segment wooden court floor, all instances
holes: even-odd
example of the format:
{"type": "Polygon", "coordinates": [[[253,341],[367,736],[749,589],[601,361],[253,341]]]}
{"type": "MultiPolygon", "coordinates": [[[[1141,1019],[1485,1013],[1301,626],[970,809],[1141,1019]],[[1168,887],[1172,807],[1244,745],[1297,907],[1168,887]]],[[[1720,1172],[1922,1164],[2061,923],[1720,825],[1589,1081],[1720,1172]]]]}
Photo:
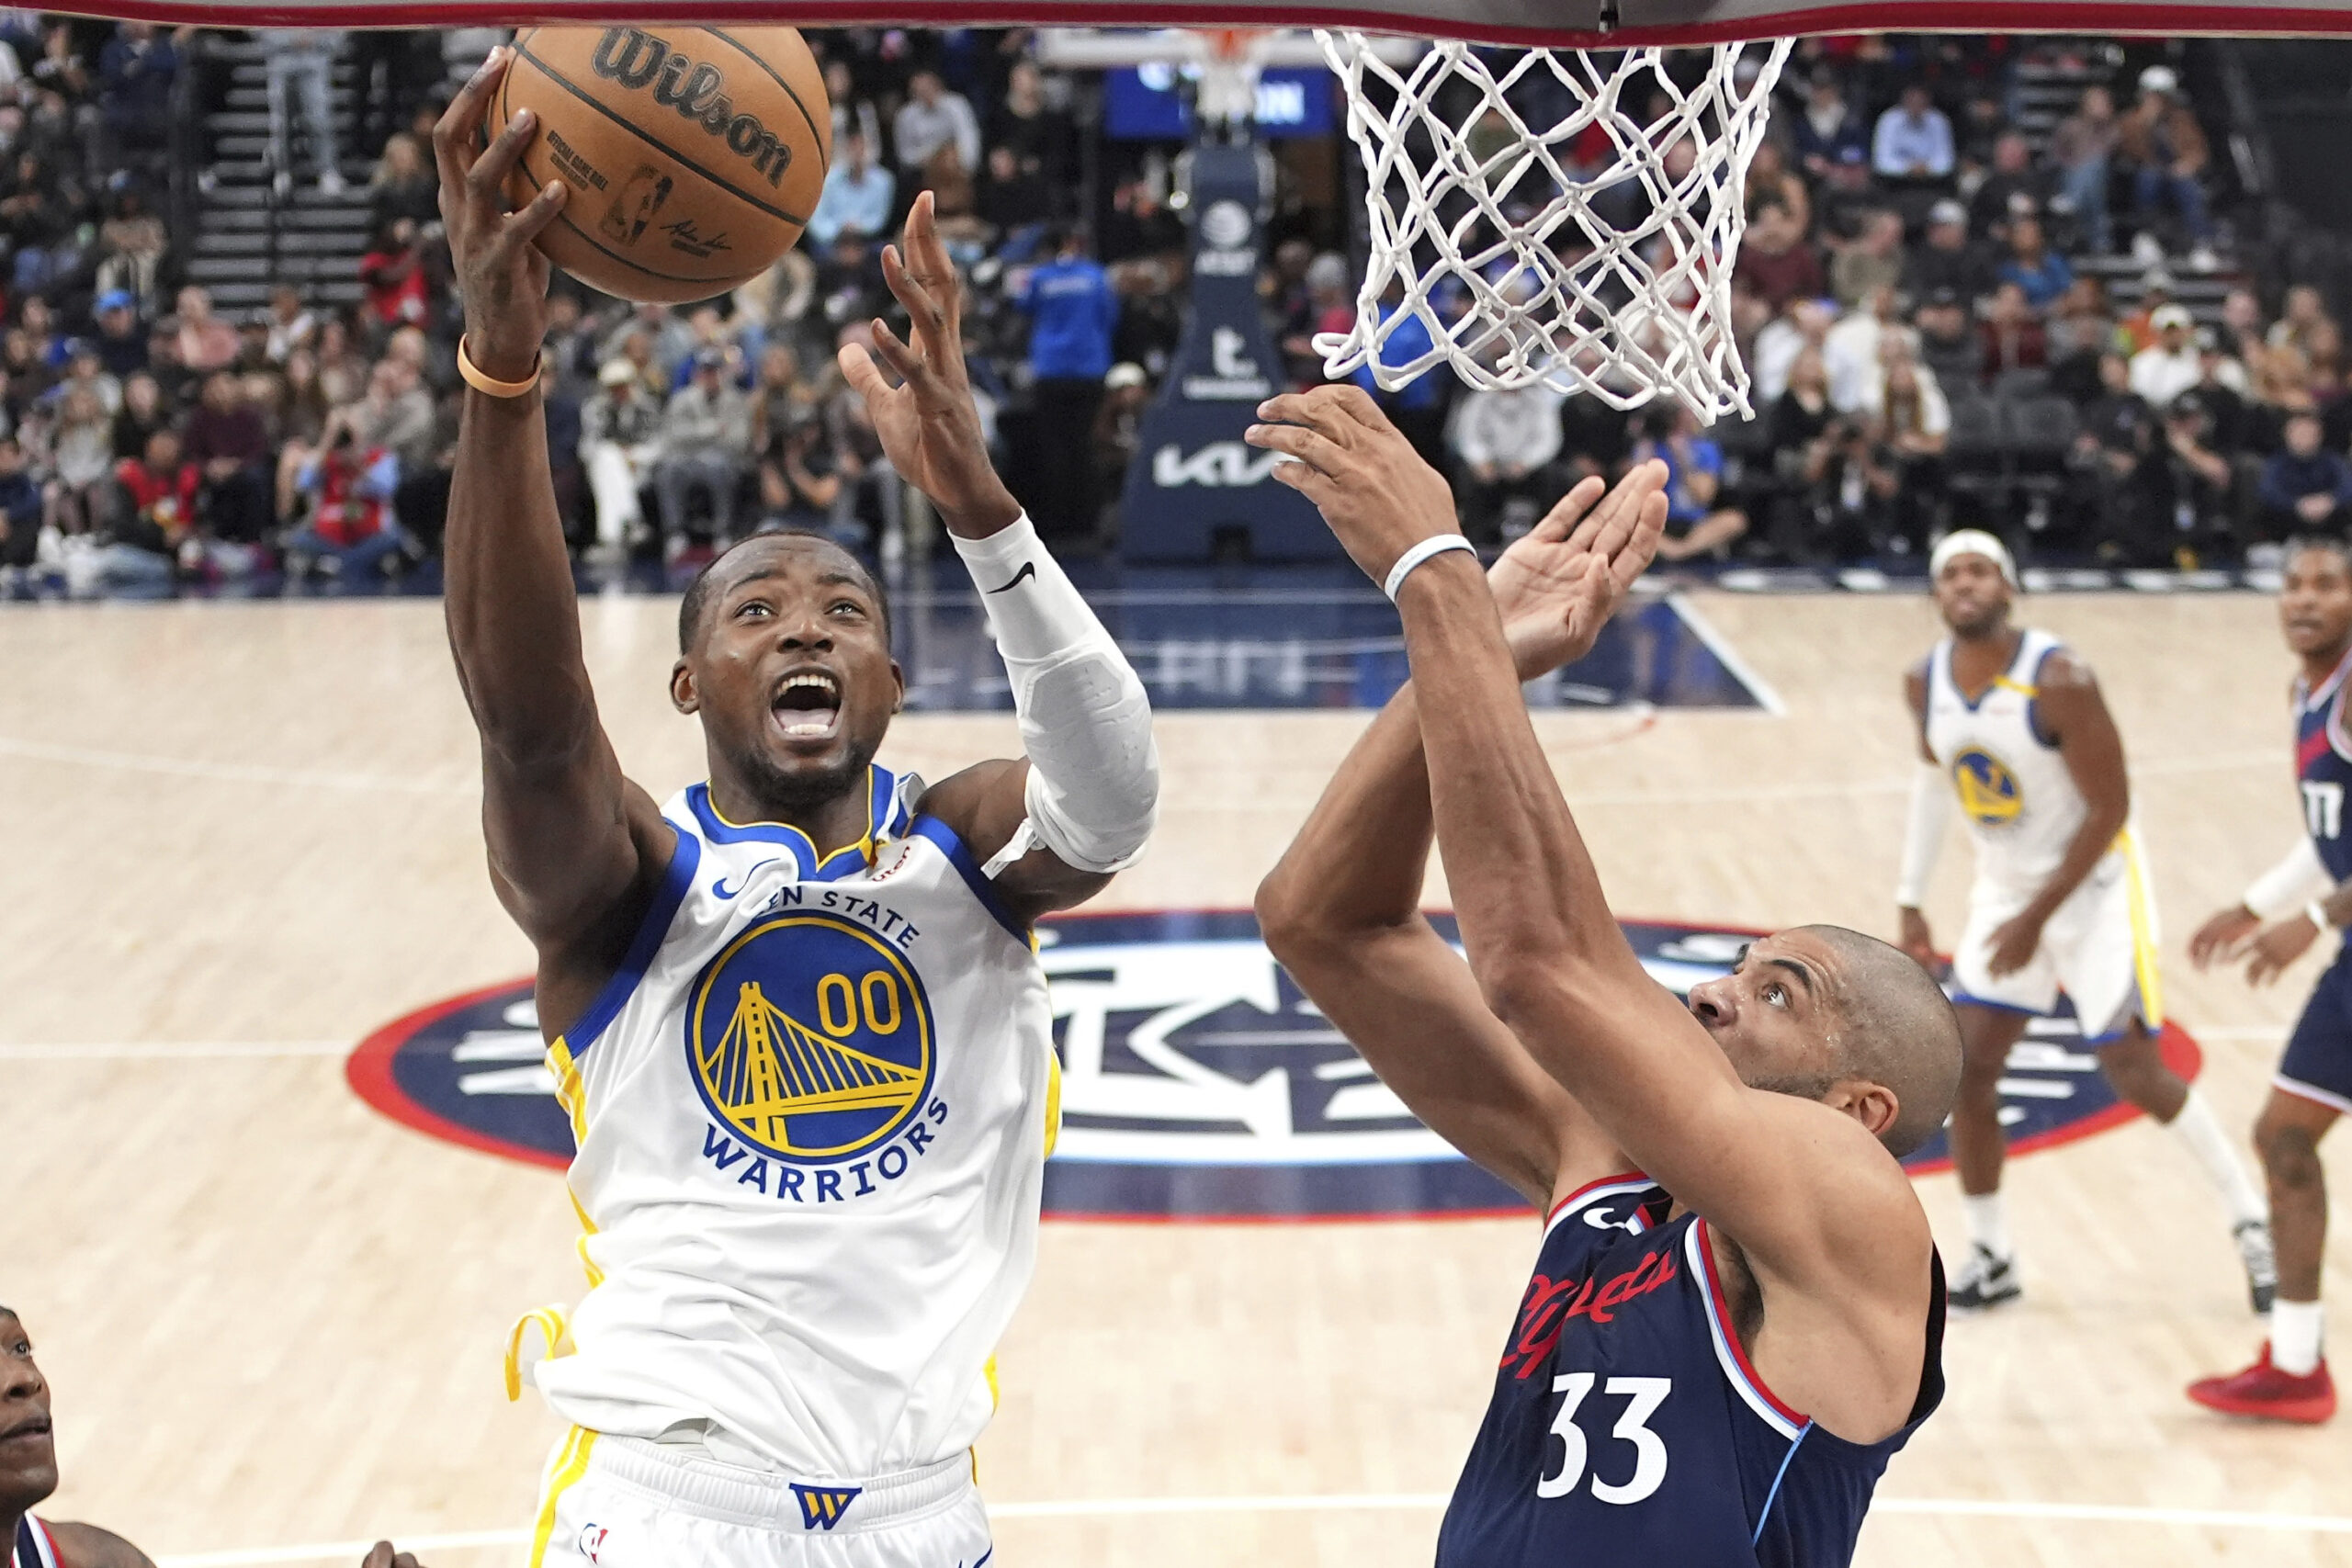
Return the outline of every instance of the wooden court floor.
{"type": "MultiPolygon", "coordinates": [[[[555,1421],[499,1391],[499,1341],[517,1310],[577,1295],[571,1222],[554,1174],[427,1140],[377,1115],[345,1089],[342,1052],[409,1008],[525,972],[529,955],[490,896],[479,847],[473,746],[433,603],[12,606],[0,620],[0,1297],[24,1314],[53,1384],[65,1486],[49,1512],[104,1523],[183,1566],[334,1560],[331,1544],[386,1533],[459,1539],[424,1555],[437,1568],[513,1562],[555,1421]]],[[[1048,1224],[1036,1283],[1001,1355],[1004,1405],[979,1454],[1005,1563],[1421,1565],[1481,1405],[1536,1239],[1531,1222],[1295,1225],[1048,1224]]],[[[2316,1432],[2227,1426],[2180,1397],[2186,1381],[2245,1360],[2256,1337],[2215,1202],[2173,1141],[2139,1122],[2012,1165],[2011,1193],[2030,1293],[2019,1305],[1951,1333],[1949,1404],[1888,1473],[1860,1557],[1871,1565],[2352,1563],[2352,1414],[2316,1432]]],[[[1897,675],[1934,631],[1923,599],[1700,597],[1695,604],[1784,702],[1785,714],[1562,715],[1540,724],[1623,914],[1765,926],[1826,919],[1884,932],[1911,756],[1897,675]]],[[[2169,1006],[2206,1046],[2208,1092],[2242,1133],[2316,961],[2268,993],[2187,968],[2184,939],[2296,832],[2281,693],[2290,670],[2264,598],[2047,597],[2029,610],[2084,649],[2104,678],[2129,748],[2165,921],[2169,1006]]],[[[1243,904],[1365,716],[1189,714],[1162,717],[1167,798],[1159,844],[1103,908],[1243,904]]],[[[697,731],[665,705],[673,604],[615,598],[584,608],[605,720],[631,773],[661,795],[700,772],[697,731]]],[[[1014,743],[1005,717],[903,719],[883,757],[933,776],[1014,743]]],[[[2352,1238],[2339,1233],[2327,1281],[2352,1358],[2352,1238]]],[[[1932,900],[1940,936],[1954,931],[1966,854],[1952,846],[1932,900]]],[[[1921,1184],[1948,1248],[1961,1237],[1949,1178],[1921,1184]]],[[[2352,1211],[2352,1139],[2333,1148],[2339,1208],[2352,1211]]]]}

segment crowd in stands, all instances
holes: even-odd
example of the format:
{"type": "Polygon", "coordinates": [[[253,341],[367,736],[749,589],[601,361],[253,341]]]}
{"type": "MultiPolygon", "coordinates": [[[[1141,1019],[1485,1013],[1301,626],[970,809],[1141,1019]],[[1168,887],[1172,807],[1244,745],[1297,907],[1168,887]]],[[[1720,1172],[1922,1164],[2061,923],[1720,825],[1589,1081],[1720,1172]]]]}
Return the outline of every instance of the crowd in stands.
{"type": "MultiPolygon", "coordinates": [[[[2224,265],[2210,138],[2169,65],[2088,76],[2076,109],[2040,144],[2015,128],[2012,43],[1847,37],[1801,44],[1744,193],[1749,228],[1732,286],[1757,417],[1704,429],[1664,402],[1624,415],[1591,395],[1468,390],[1439,373],[1381,398],[1456,485],[1465,529],[1488,543],[1524,528],[1577,477],[1657,455],[1672,470],[1672,557],[1818,562],[1913,556],[1955,521],[1991,523],[2033,551],[2126,565],[2228,561],[2292,529],[2352,519],[2352,416],[2340,327],[2317,291],[2243,287],[2202,326],[2173,295],[2224,265]],[[2140,288],[2123,310],[2081,260],[2121,250],[2140,288]]],[[[356,306],[332,310],[281,284],[266,310],[231,320],[183,277],[187,245],[156,217],[200,33],[0,11],[0,574],[53,571],[94,584],[398,573],[438,547],[458,413],[453,301],[430,146],[439,71],[407,34],[289,35],[266,40],[273,192],[345,197],[327,72],[338,58],[357,72],[370,228],[356,306]]],[[[878,252],[919,191],[930,191],[965,277],[968,364],[1005,468],[1047,536],[1078,547],[1106,539],[1139,419],[1182,333],[1185,238],[1162,165],[1088,156],[1068,78],[1039,70],[1023,33],[862,28],[812,32],[832,101],[835,157],[801,247],[730,297],[692,308],[630,307],[558,281],[544,367],[550,456],[567,528],[586,560],[673,562],[760,526],[817,528],[888,560],[922,545],[922,511],[897,479],[832,357],[890,308],[878,252]]],[[[1351,321],[1358,265],[1330,245],[1344,219],[1278,200],[1260,288],[1294,382],[1321,379],[1311,340],[1351,321]]]]}
{"type": "Polygon", "coordinates": [[[1731,286],[1736,336],[1753,378],[1754,416],[1702,431],[1690,416],[1657,406],[1621,417],[1590,395],[1481,390],[1455,395],[1444,430],[1467,529],[1490,540],[1525,527],[1572,478],[1659,456],[1672,470],[1668,558],[1730,557],[1804,564],[1917,558],[1939,533],[1962,522],[1995,527],[2045,558],[2129,566],[2233,565],[2298,529],[2352,524],[2352,415],[2341,329],[2316,288],[2224,288],[2210,143],[2172,66],[2154,63],[2109,82],[2086,70],[2078,103],[2039,147],[2014,124],[2004,40],[1945,41],[1929,51],[1867,39],[1806,41],[1791,65],[1789,92],[1746,179],[1747,234],[1731,286]],[[2178,299],[2182,279],[2215,278],[2219,319],[2202,321],[2178,299]],[[2109,299],[2105,276],[2136,284],[2127,305],[2109,299]]]}

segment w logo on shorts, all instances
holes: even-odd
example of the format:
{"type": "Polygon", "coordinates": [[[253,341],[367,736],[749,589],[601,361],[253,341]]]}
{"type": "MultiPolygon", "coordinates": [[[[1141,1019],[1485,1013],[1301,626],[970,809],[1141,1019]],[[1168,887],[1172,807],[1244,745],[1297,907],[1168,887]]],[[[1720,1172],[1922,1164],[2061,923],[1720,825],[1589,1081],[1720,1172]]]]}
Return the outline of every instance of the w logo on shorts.
{"type": "Polygon", "coordinates": [[[863,1490],[858,1487],[820,1487],[794,1483],[789,1485],[801,1505],[805,1528],[829,1531],[841,1520],[853,1499],[863,1490]]]}

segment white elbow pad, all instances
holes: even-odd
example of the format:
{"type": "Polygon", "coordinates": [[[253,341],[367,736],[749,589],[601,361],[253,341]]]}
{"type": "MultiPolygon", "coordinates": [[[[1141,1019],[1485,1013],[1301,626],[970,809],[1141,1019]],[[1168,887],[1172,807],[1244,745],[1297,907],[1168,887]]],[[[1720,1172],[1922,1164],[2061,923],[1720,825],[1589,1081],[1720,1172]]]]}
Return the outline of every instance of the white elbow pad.
{"type": "Polygon", "coordinates": [[[2242,901],[2248,911],[2267,921],[2301,908],[2308,902],[2332,890],[2335,885],[2321,862],[2314,842],[2306,835],[2273,867],[2248,887],[2242,901]]]}
{"type": "Polygon", "coordinates": [[[1918,908],[1940,850],[1953,803],[1951,790],[1939,765],[1922,761],[1915,773],[1896,892],[1897,908],[1918,908]]]}
{"type": "Polygon", "coordinates": [[[1124,869],[1141,856],[1156,821],[1159,765],[1144,685],[1114,640],[1041,542],[1025,515],[1010,527],[979,541],[956,537],[956,547],[974,577],[1008,675],[1030,769],[1024,794],[1028,820],[989,872],[1017,857],[1015,847],[1038,842],[1078,869],[1105,874],[1124,869]]]}

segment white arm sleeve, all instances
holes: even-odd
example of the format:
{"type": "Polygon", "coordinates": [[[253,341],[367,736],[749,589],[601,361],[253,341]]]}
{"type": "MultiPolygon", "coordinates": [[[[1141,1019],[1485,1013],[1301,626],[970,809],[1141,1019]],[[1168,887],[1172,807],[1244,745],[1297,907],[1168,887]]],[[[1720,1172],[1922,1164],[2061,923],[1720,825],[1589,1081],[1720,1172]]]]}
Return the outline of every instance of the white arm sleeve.
{"type": "Polygon", "coordinates": [[[1896,890],[1897,908],[1918,908],[1942,845],[1953,802],[1951,790],[1939,765],[1922,761],[1917,767],[1911,794],[1904,848],[1896,890]]]}
{"type": "Polygon", "coordinates": [[[2248,910],[2266,922],[2301,908],[2305,904],[2330,892],[2335,885],[2321,863],[2315,845],[2308,836],[2302,836],[2276,865],[2257,878],[2247,889],[2241,900],[2248,910]]]}
{"type": "Polygon", "coordinates": [[[1010,852],[1026,840],[1040,843],[1076,869],[1106,874],[1124,869],[1141,856],[1155,825],[1159,771],[1148,699],[1137,674],[1023,515],[1011,526],[978,541],[956,536],[955,545],[975,581],[1011,684],[1030,771],[1024,790],[1028,817],[1006,851],[989,862],[989,874],[1019,856],[1010,852]]]}

